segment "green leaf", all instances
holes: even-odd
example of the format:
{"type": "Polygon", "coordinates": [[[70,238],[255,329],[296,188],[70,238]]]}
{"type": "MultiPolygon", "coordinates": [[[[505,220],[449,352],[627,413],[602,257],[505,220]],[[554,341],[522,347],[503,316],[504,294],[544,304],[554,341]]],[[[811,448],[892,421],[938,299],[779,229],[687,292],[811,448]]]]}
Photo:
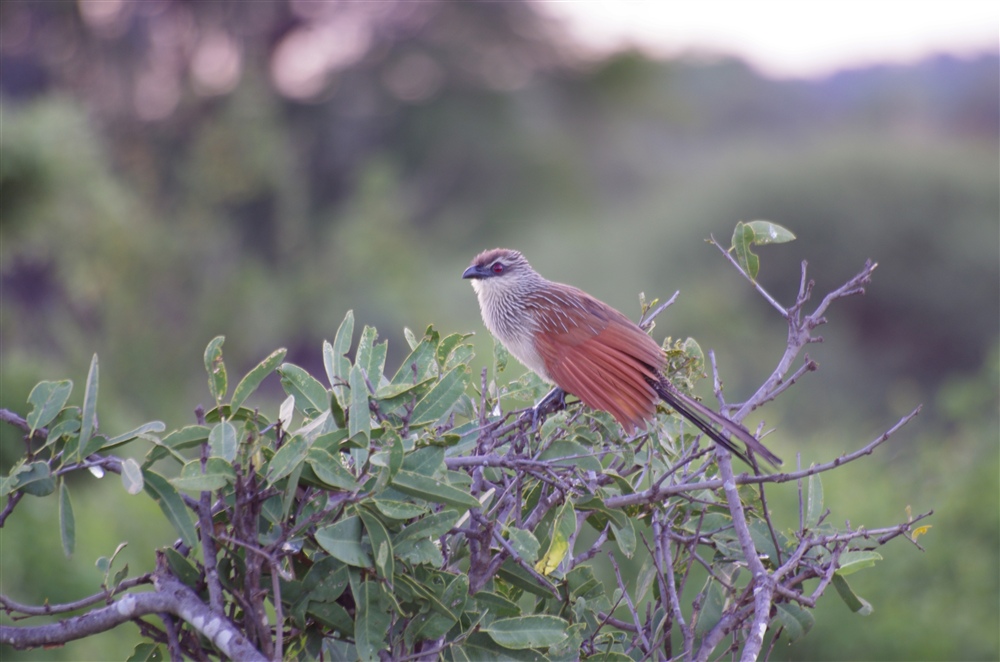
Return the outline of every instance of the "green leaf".
{"type": "Polygon", "coordinates": [[[809,475],[807,486],[807,508],[805,524],[807,529],[814,529],[818,526],[824,511],[824,496],[821,478],[819,474],[809,475]]]}
{"type": "Polygon", "coordinates": [[[593,568],[585,565],[576,565],[566,576],[566,585],[568,589],[571,600],[575,600],[581,597],[590,601],[595,601],[604,597],[604,586],[595,576],[593,568]]]}
{"type": "Polygon", "coordinates": [[[177,551],[171,547],[165,547],[164,551],[167,562],[171,570],[178,579],[183,583],[191,587],[196,587],[202,581],[201,576],[198,570],[191,562],[177,551]]]}
{"type": "Polygon", "coordinates": [[[530,532],[525,530],[514,527],[510,527],[507,531],[508,539],[512,546],[517,552],[521,559],[528,563],[533,563],[537,560],[540,549],[540,544],[536,537],[530,532]]]}
{"type": "MultiPolygon", "coordinates": [[[[463,659],[471,660],[475,662],[549,662],[548,656],[542,655],[536,651],[529,649],[518,650],[502,647],[498,644],[483,631],[470,634],[461,645],[463,659]]],[[[452,647],[457,649],[457,645],[452,647]]]]}
{"type": "Polygon", "coordinates": [[[305,461],[311,445],[307,439],[299,435],[292,435],[276,452],[269,463],[266,474],[267,482],[272,486],[277,481],[287,476],[305,461]]]}
{"type": "Polygon", "coordinates": [[[289,395],[279,406],[278,421],[282,427],[286,431],[291,429],[295,411],[295,396],[289,395]]]}
{"type": "Polygon", "coordinates": [[[310,600],[332,602],[341,596],[348,585],[349,571],[347,566],[333,557],[326,556],[316,561],[303,578],[302,585],[308,588],[308,596],[310,600]]]}
{"type": "Polygon", "coordinates": [[[470,333],[463,334],[457,333],[453,333],[441,340],[437,347],[435,354],[436,359],[440,366],[444,366],[447,362],[449,358],[455,350],[463,345],[464,340],[474,335],[470,333]]]}
{"type": "MultiPolygon", "coordinates": [[[[308,601],[308,614],[324,627],[331,630],[333,634],[353,632],[355,623],[353,616],[346,611],[340,604],[333,602],[308,601]]],[[[308,659],[323,659],[317,655],[308,659]]],[[[350,659],[346,657],[335,659],[350,659]]]]}
{"type": "Polygon", "coordinates": [[[833,585],[842,599],[851,611],[863,616],[869,616],[873,611],[872,605],[858,595],[854,593],[846,579],[839,573],[834,573],[832,580],[833,585]]]}
{"type": "Polygon", "coordinates": [[[754,520],[749,524],[749,529],[756,548],[761,557],[769,559],[776,567],[778,560],[778,551],[775,546],[774,538],[777,538],[778,544],[784,546],[787,539],[780,531],[776,531],[773,538],[767,523],[760,520],[754,520]]]}
{"type": "Polygon", "coordinates": [[[90,438],[79,450],[80,456],[82,458],[90,457],[93,453],[95,453],[107,444],[108,440],[103,435],[97,434],[93,434],[90,438]]]}
{"type": "Polygon", "coordinates": [[[393,548],[389,534],[386,528],[375,514],[363,507],[358,507],[357,512],[363,523],[365,530],[368,534],[376,569],[381,577],[392,583],[395,572],[393,548]]]}
{"type": "Polygon", "coordinates": [[[394,488],[405,494],[432,502],[450,505],[463,509],[479,507],[479,502],[468,492],[429,477],[401,469],[392,479],[391,484],[394,488]]]}
{"type": "Polygon", "coordinates": [[[178,492],[164,477],[150,470],[143,471],[145,491],[157,502],[164,514],[178,532],[184,543],[193,549],[198,547],[197,534],[190,514],[178,492]]]}
{"type": "MultiPolygon", "coordinates": [[[[395,548],[396,556],[411,566],[424,565],[435,567],[441,567],[444,563],[444,559],[437,542],[427,539],[420,540],[407,540],[395,548]]],[[[399,578],[407,576],[403,574],[399,578]]],[[[397,583],[397,587],[401,586],[397,583]]]]}
{"type": "Polygon", "coordinates": [[[652,557],[647,556],[638,571],[636,578],[631,581],[629,588],[632,598],[635,603],[642,603],[645,599],[656,578],[657,573],[657,569],[652,557]]]}
{"type": "Polygon", "coordinates": [[[180,462],[186,461],[177,451],[196,446],[209,440],[211,428],[201,425],[191,425],[171,432],[152,448],[143,460],[143,465],[148,466],[160,459],[169,455],[174,455],[180,462]]]}
{"type": "Polygon", "coordinates": [[[362,521],[356,516],[350,516],[331,525],[317,530],[315,536],[317,543],[332,556],[348,565],[367,568],[373,567],[372,561],[361,544],[362,521]]]}
{"type": "Polygon", "coordinates": [[[450,509],[446,509],[422,518],[407,526],[394,537],[393,542],[396,547],[409,540],[434,540],[441,537],[453,527],[460,517],[460,513],[450,509]]]}
{"type": "Polygon", "coordinates": [[[407,327],[404,327],[403,331],[405,339],[411,351],[417,346],[419,342],[416,337],[412,330],[407,327]]]}
{"type": "Polygon", "coordinates": [[[224,488],[226,484],[235,481],[235,473],[232,466],[224,460],[217,457],[209,457],[206,462],[203,474],[200,459],[192,460],[184,465],[178,477],[173,479],[169,482],[178,489],[194,491],[213,491],[224,488]]]}
{"type": "Polygon", "coordinates": [[[60,412],[69,398],[72,391],[73,385],[72,380],[63,380],[59,381],[43,381],[36,385],[29,394],[28,401],[33,407],[27,416],[26,420],[30,428],[29,437],[33,436],[35,432],[49,424],[60,412]]]}
{"type": "Polygon", "coordinates": [[[508,364],[510,355],[509,352],[503,344],[494,337],[493,344],[494,380],[499,374],[505,370],[508,364]]]}
{"type": "Polygon", "coordinates": [[[351,448],[356,447],[355,443],[349,438],[347,429],[335,429],[319,435],[313,440],[313,447],[322,449],[333,455],[344,451],[351,448]]]}
{"type": "Polygon", "coordinates": [[[466,343],[458,346],[450,352],[446,361],[441,368],[446,371],[462,366],[468,365],[475,357],[475,348],[472,344],[466,343]]]}
{"type": "Polygon", "coordinates": [[[157,644],[147,643],[140,643],[135,646],[131,655],[127,658],[126,662],[164,662],[166,656],[161,646],[157,644]]]}
{"type": "Polygon", "coordinates": [[[458,401],[464,393],[469,377],[470,371],[467,366],[458,366],[444,375],[440,380],[415,406],[410,419],[410,428],[434,423],[443,417],[458,401]]]}
{"type": "Polygon", "coordinates": [[[366,325],[362,332],[356,354],[355,364],[361,367],[374,389],[378,389],[382,382],[387,349],[387,342],[375,344],[378,336],[376,328],[366,325]]]}
{"type": "Polygon", "coordinates": [[[81,425],[78,408],[73,407],[63,410],[65,412],[72,412],[72,417],[63,418],[49,427],[48,434],[45,444],[46,447],[58,441],[61,437],[72,435],[79,432],[81,425]]]}
{"type": "Polygon", "coordinates": [[[283,360],[287,353],[287,349],[281,348],[272,353],[251,370],[237,385],[234,391],[230,406],[233,411],[237,410],[260,385],[265,378],[274,371],[277,365],[283,360]]]}
{"type": "Polygon", "coordinates": [[[324,362],[329,382],[343,410],[348,408],[348,403],[346,390],[351,364],[347,356],[353,342],[354,318],[353,311],[349,310],[338,329],[333,345],[324,342],[323,353],[324,362]]]}
{"type": "Polygon", "coordinates": [[[796,236],[789,230],[779,225],[769,221],[763,220],[755,220],[744,224],[753,230],[754,236],[754,243],[761,245],[781,243],[785,243],[795,240],[796,236]]]}
{"type": "Polygon", "coordinates": [[[355,621],[354,638],[358,656],[362,662],[379,662],[381,652],[386,648],[387,634],[392,623],[385,606],[381,590],[377,582],[355,580],[355,574],[351,574],[351,585],[357,609],[355,621]]]}
{"type": "Polygon", "coordinates": [[[134,429],[106,440],[99,449],[103,451],[119,446],[132,440],[141,437],[149,439],[149,433],[158,433],[162,432],[166,429],[166,425],[161,421],[150,421],[134,429]]]}
{"type": "Polygon", "coordinates": [[[330,412],[336,427],[342,429],[347,427],[347,416],[339,398],[334,394],[332,394],[330,400],[330,412]]]}
{"type": "Polygon", "coordinates": [[[382,412],[388,413],[400,406],[422,396],[428,388],[430,383],[434,380],[434,376],[428,376],[423,380],[416,383],[403,383],[395,384],[391,383],[378,388],[374,397],[379,404],[382,412]]]}
{"type": "MultiPolygon", "coordinates": [[[[368,401],[368,389],[360,366],[356,365],[351,368],[349,375],[350,399],[348,418],[349,436],[353,438],[362,434],[367,446],[370,440],[371,416],[368,401]]],[[[365,460],[361,460],[360,465],[365,460]]]]}
{"type": "Polygon", "coordinates": [[[841,554],[838,560],[839,567],[836,573],[841,576],[847,576],[859,570],[874,566],[877,561],[881,561],[883,557],[879,553],[872,551],[849,551],[841,554]]]}
{"type": "Polygon", "coordinates": [[[583,662],[632,662],[632,658],[625,654],[615,651],[602,650],[601,652],[582,658],[583,662]]]}
{"type": "Polygon", "coordinates": [[[237,431],[235,427],[226,420],[213,426],[209,434],[208,440],[212,456],[222,458],[227,462],[232,463],[236,456],[238,448],[238,442],[237,431]]]}
{"type": "Polygon", "coordinates": [[[756,277],[759,271],[759,257],[750,251],[754,241],[755,236],[754,229],[742,222],[738,222],[735,227],[732,239],[732,248],[735,253],[735,258],[739,266],[752,280],[756,280],[756,277]]]}
{"type": "Polygon", "coordinates": [[[697,614],[697,620],[695,624],[695,633],[698,638],[702,637],[707,633],[718,623],[722,616],[725,599],[725,595],[721,583],[709,576],[698,598],[701,602],[701,609],[697,614]]]}
{"type": "Polygon", "coordinates": [[[405,456],[401,468],[405,470],[420,474],[426,476],[432,476],[442,469],[444,462],[444,448],[437,446],[425,446],[414,451],[405,456]]]}
{"type": "Polygon", "coordinates": [[[627,519],[625,525],[621,527],[617,526],[612,520],[611,527],[613,536],[619,548],[627,558],[631,558],[635,551],[637,544],[637,536],[631,519],[627,519]]]}
{"type": "Polygon", "coordinates": [[[109,587],[116,588],[120,585],[122,581],[128,577],[129,570],[127,562],[115,575],[110,584],[109,587]]]}
{"type": "Polygon", "coordinates": [[[357,486],[357,479],[341,462],[339,458],[324,449],[314,446],[309,449],[305,460],[312,469],[318,479],[327,485],[344,490],[354,490],[357,486]]]}
{"type": "Polygon", "coordinates": [[[35,461],[21,466],[12,472],[7,483],[7,492],[19,489],[32,496],[43,497],[53,493],[56,488],[56,481],[48,464],[41,461],[35,461]]]}
{"type": "Polygon", "coordinates": [[[115,573],[115,576],[113,580],[111,580],[111,586],[116,587],[123,582],[128,575],[128,563],[126,563],[124,568],[115,573]]]}
{"type": "MultiPolygon", "coordinates": [[[[584,635],[588,632],[588,624],[577,622],[567,628],[567,638],[558,644],[548,647],[547,656],[550,662],[580,662],[584,635]]],[[[661,620],[665,620],[666,614],[665,610],[659,610],[656,615],[661,615],[661,620]]],[[[654,635],[649,638],[654,641],[659,639],[658,631],[654,629],[654,635]]]]}
{"type": "Polygon", "coordinates": [[[228,388],[226,369],[223,361],[222,348],[225,338],[224,336],[217,336],[207,345],[204,355],[204,363],[208,376],[209,391],[216,403],[220,403],[225,395],[228,388]]]}
{"type": "Polygon", "coordinates": [[[193,447],[209,440],[211,430],[208,426],[202,425],[189,425],[172,432],[162,439],[161,444],[175,450],[180,450],[193,447]]]}
{"type": "Polygon", "coordinates": [[[436,333],[425,337],[413,347],[410,353],[402,363],[390,382],[392,385],[411,384],[423,382],[437,375],[438,371],[436,360],[436,333]]]}
{"type": "Polygon", "coordinates": [[[398,589],[408,602],[421,602],[429,606],[430,610],[422,608],[411,621],[403,638],[411,645],[413,641],[424,639],[436,639],[448,631],[457,620],[468,600],[468,578],[464,576],[430,570],[421,572],[419,581],[406,574],[399,575],[398,589]]]}
{"type": "MultiPolygon", "coordinates": [[[[293,467],[283,487],[283,496],[281,500],[281,510],[280,521],[287,522],[293,506],[296,502],[297,493],[297,489],[305,464],[304,462],[300,462],[293,467]]],[[[276,522],[280,520],[276,518],[270,521],[276,522]]]]}
{"type": "Polygon", "coordinates": [[[483,629],[495,642],[506,648],[521,649],[545,647],[557,644],[567,637],[568,622],[561,618],[549,615],[531,615],[511,618],[499,619],[483,629]]]}
{"type": "Polygon", "coordinates": [[[383,433],[382,439],[383,447],[388,446],[389,456],[389,462],[388,466],[390,479],[396,475],[403,465],[405,450],[403,442],[399,434],[393,428],[387,428],[383,433]]]}
{"type": "Polygon", "coordinates": [[[559,466],[575,466],[584,471],[592,471],[599,474],[603,472],[603,467],[591,449],[575,441],[561,440],[556,440],[540,454],[538,459],[552,465],[559,466]]]}
{"type": "Polygon", "coordinates": [[[779,603],[774,604],[777,610],[777,617],[789,639],[790,643],[799,640],[806,635],[815,623],[815,619],[811,613],[807,610],[795,603],[779,603]]]}
{"type": "Polygon", "coordinates": [[[121,479],[128,494],[132,495],[136,495],[142,491],[144,486],[144,482],[141,467],[135,459],[131,458],[127,458],[122,463],[121,479]]]}
{"type": "Polygon", "coordinates": [[[423,506],[407,502],[387,499],[373,498],[371,501],[384,516],[391,519],[400,520],[406,520],[421,516],[427,512],[427,508],[423,506]]]}
{"type": "Polygon", "coordinates": [[[521,610],[518,604],[499,594],[493,592],[481,591],[472,596],[481,611],[489,610],[493,614],[501,618],[517,616],[521,614],[521,610]]]}
{"type": "Polygon", "coordinates": [[[286,393],[295,396],[296,408],[311,417],[315,416],[329,408],[329,395],[325,387],[305,370],[299,366],[289,363],[284,363],[278,369],[281,379],[281,383],[286,393]]]}
{"type": "MultiPolygon", "coordinates": [[[[98,393],[98,379],[99,371],[97,354],[94,353],[87,377],[81,416],[81,429],[78,449],[82,450],[93,435],[96,422],[96,408],[98,393]]],[[[76,461],[82,461],[85,456],[79,455],[76,461]]]]}
{"type": "Polygon", "coordinates": [[[548,588],[540,584],[537,578],[530,574],[510,557],[508,557],[499,568],[496,575],[505,582],[517,588],[528,592],[539,597],[546,598],[553,598],[552,593],[548,588]]]}
{"type": "Polygon", "coordinates": [[[59,515],[61,539],[64,553],[67,557],[71,556],[75,548],[75,519],[68,487],[65,480],[59,480],[59,515]]]}

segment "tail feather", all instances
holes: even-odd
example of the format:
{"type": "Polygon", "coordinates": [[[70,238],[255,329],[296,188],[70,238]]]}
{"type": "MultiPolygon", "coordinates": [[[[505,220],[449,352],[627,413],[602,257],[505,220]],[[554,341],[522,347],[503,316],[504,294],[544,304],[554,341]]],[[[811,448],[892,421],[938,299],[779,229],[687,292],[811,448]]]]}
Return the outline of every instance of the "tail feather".
{"type": "Polygon", "coordinates": [[[675,410],[718,444],[745,461],[746,457],[733,443],[712,426],[717,425],[728,434],[744,443],[748,449],[775,467],[782,465],[782,460],[759,442],[748,430],[695,400],[681,393],[668,383],[651,381],[651,384],[661,398],[675,410]]]}

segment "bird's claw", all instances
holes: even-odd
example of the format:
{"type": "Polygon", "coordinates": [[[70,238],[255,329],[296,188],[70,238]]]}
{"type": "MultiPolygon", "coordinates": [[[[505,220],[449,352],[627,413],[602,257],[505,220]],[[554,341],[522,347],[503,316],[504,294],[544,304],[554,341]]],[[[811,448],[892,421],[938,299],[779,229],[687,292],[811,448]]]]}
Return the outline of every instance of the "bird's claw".
{"type": "Polygon", "coordinates": [[[531,410],[532,432],[537,432],[539,422],[545,415],[565,408],[565,391],[559,387],[555,387],[546,394],[531,410]]]}

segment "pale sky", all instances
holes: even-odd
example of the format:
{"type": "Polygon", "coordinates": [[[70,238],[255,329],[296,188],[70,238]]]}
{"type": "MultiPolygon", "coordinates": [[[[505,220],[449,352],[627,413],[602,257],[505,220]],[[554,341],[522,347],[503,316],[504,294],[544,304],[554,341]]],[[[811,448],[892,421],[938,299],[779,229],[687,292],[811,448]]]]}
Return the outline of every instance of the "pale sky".
{"type": "Polygon", "coordinates": [[[579,40],[601,52],[632,43],[656,55],[669,56],[690,51],[739,55],[763,73],[780,77],[818,76],[840,68],[875,63],[907,63],[936,52],[966,55],[1000,50],[1000,3],[996,0],[742,0],[538,0],[545,11],[562,18],[579,40]]]}

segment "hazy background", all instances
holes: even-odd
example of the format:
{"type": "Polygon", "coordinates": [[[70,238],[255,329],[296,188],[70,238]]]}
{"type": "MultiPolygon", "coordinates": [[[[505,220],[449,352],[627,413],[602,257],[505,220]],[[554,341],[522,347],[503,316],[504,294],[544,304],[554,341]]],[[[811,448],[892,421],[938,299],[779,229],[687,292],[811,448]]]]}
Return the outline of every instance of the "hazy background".
{"type": "MultiPolygon", "coordinates": [[[[885,548],[886,561],[849,579],[876,610],[867,619],[853,615],[831,591],[817,610],[818,627],[801,642],[776,652],[787,659],[996,660],[1000,654],[1000,431],[998,427],[1000,308],[1000,97],[996,10],[981,3],[874,3],[852,15],[849,3],[818,3],[813,14],[796,13],[792,3],[761,3],[748,15],[734,3],[706,3],[701,15],[654,13],[660,3],[616,3],[633,11],[624,29],[602,3],[223,2],[3,1],[0,5],[0,405],[25,414],[27,393],[39,379],[73,378],[78,402],[92,353],[101,355],[100,423],[111,432],[159,418],[171,428],[192,423],[194,406],[209,401],[201,358],[206,342],[220,333],[233,380],[278,346],[289,347],[289,359],[322,376],[320,348],[349,309],[389,340],[391,367],[404,357],[402,328],[476,332],[479,349],[490,349],[472,291],[459,275],[478,250],[499,245],[520,248],[543,275],[578,285],[636,317],[639,295],[681,298],[661,319],[655,335],[690,336],[717,353],[729,400],[738,401],[766,376],[784,348],[784,327],[772,311],[703,239],[712,234],[727,243],[736,220],[768,219],[792,229],[799,241],[762,250],[761,282],[785,303],[793,299],[803,258],[821,293],[853,275],[870,256],[880,264],[868,294],[833,306],[822,344],[809,349],[822,366],[765,413],[775,451],[807,466],[864,445],[920,402],[924,413],[874,456],[829,476],[824,483],[833,521],[877,528],[935,508],[922,553],[904,540],[885,548]]],[[[173,541],[152,505],[127,496],[118,482],[81,478],[74,487],[79,549],[68,562],[59,549],[54,500],[25,499],[0,534],[0,590],[20,601],[69,601],[94,592],[101,578],[92,564],[126,539],[133,574],[153,567],[148,547],[173,541]]],[[[17,655],[19,659],[122,659],[135,643],[135,628],[128,626],[106,636],[59,649],[17,655]]],[[[0,429],[0,467],[5,473],[22,450],[18,435],[0,429]]],[[[774,498],[784,512],[796,513],[792,487],[774,498]]]]}

